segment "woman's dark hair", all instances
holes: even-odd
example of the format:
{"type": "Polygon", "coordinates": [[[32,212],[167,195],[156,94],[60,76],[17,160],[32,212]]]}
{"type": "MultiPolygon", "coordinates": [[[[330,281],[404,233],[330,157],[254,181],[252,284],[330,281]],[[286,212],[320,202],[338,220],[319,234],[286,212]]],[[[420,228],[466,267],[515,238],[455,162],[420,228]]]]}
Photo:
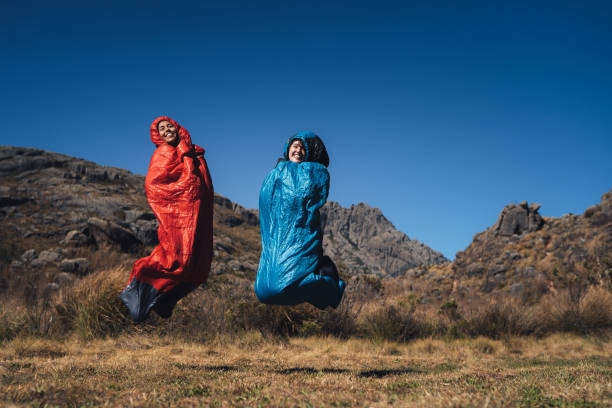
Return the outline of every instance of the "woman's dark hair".
{"type": "Polygon", "coordinates": [[[315,135],[314,137],[307,138],[306,141],[308,144],[308,161],[317,162],[327,167],[329,166],[329,157],[325,146],[323,142],[320,137],[315,135]]]}

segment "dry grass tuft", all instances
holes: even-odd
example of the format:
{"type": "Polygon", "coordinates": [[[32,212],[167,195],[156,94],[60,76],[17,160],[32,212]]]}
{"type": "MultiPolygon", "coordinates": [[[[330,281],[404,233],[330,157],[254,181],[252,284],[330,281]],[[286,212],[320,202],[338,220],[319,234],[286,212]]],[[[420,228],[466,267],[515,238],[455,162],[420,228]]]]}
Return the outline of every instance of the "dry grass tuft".
{"type": "Polygon", "coordinates": [[[119,294],[124,288],[129,275],[124,268],[116,268],[87,276],[72,287],[61,291],[55,300],[53,317],[55,318],[53,330],[65,333],[71,331],[85,339],[89,339],[111,335],[115,335],[130,325],[131,319],[126,308],[119,299],[119,294]]]}
{"type": "Polygon", "coordinates": [[[18,336],[23,336],[40,335],[40,313],[38,309],[29,307],[22,303],[10,298],[0,300],[0,341],[13,339],[18,336]]]}
{"type": "Polygon", "coordinates": [[[612,327],[612,293],[604,288],[602,287],[591,287],[580,301],[579,308],[579,314],[583,325],[588,328],[593,329],[604,329],[612,327]]]}

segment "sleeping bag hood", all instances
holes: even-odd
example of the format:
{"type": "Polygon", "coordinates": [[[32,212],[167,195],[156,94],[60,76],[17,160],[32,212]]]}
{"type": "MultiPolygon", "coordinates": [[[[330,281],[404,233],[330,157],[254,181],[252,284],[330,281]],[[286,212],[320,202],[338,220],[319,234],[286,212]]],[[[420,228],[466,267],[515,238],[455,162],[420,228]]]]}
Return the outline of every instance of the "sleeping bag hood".
{"type": "Polygon", "coordinates": [[[154,120],[150,128],[151,140],[157,147],[152,156],[145,182],[145,189],[148,202],[159,223],[158,234],[159,243],[149,256],[140,259],[134,263],[128,285],[120,296],[134,319],[139,322],[146,319],[152,309],[163,317],[169,317],[176,303],[189,292],[208,279],[212,257],[212,234],[214,193],[210,174],[204,156],[204,149],[192,144],[189,132],[169,117],[162,116],[154,120]],[[166,144],[159,134],[157,127],[161,120],[166,120],[175,125],[180,140],[176,147],[166,144]]]}
{"type": "Polygon", "coordinates": [[[294,140],[301,140],[305,147],[306,155],[305,162],[317,162],[328,168],[329,164],[329,157],[327,152],[325,146],[319,136],[310,131],[305,131],[297,134],[288,139],[283,154],[284,160],[288,160],[288,151],[291,144],[294,140]]]}
{"type": "Polygon", "coordinates": [[[337,307],[341,300],[345,286],[344,281],[319,274],[323,265],[329,258],[323,256],[322,243],[322,234],[319,211],[326,201],[329,188],[329,174],[326,167],[329,163],[329,157],[321,139],[312,132],[302,132],[290,138],[285,147],[284,158],[266,177],[260,191],[259,206],[262,249],[254,290],[258,298],[262,303],[289,305],[308,302],[321,309],[329,306],[337,307]],[[289,144],[296,139],[303,140],[306,152],[305,162],[295,163],[287,160],[289,144]]]}

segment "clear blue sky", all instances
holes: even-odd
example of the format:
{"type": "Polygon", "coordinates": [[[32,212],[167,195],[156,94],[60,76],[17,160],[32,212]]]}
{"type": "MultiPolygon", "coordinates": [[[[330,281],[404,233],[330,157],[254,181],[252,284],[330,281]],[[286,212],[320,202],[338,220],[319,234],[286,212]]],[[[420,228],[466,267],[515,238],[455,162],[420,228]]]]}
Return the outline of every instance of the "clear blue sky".
{"type": "Polygon", "coordinates": [[[191,132],[194,142],[204,147],[217,192],[245,206],[256,208],[260,185],[290,135],[302,130],[314,130],[324,139],[331,157],[331,198],[345,206],[361,201],[380,208],[396,227],[451,258],[470,243],[474,234],[493,224],[504,205],[524,200],[542,203],[541,214],[550,216],[582,212],[612,188],[612,3],[608,1],[534,1],[524,2],[466,1],[390,2],[386,1],[306,2],[291,1],[163,2],[125,1],[16,1],[5,4],[1,19],[0,109],[4,116],[0,144],[42,148],[145,174],[153,148],[147,131],[153,118],[169,114],[191,132]]]}

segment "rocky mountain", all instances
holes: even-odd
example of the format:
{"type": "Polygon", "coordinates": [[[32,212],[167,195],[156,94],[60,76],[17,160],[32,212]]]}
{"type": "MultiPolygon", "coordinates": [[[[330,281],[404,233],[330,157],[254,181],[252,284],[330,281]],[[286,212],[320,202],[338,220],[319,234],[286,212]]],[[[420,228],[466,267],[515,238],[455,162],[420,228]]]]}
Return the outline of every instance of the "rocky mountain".
{"type": "Polygon", "coordinates": [[[501,282],[510,280],[510,291],[520,292],[526,287],[525,282],[539,282],[547,287],[566,284],[573,281],[581,281],[592,284],[608,284],[612,278],[612,190],[602,196],[601,203],[591,207],[581,215],[566,215],[560,218],[546,218],[539,215],[538,210],[540,206],[536,204],[529,205],[525,202],[504,208],[497,221],[492,227],[476,235],[466,250],[457,254],[453,267],[456,275],[470,277],[483,276],[482,290],[486,292],[497,288],[501,282]]]}
{"type": "Polygon", "coordinates": [[[542,217],[539,213],[540,205],[526,202],[507,205],[501,212],[495,224],[474,236],[473,240],[465,250],[457,253],[453,263],[428,267],[418,267],[405,274],[414,283],[419,283],[425,292],[439,299],[449,298],[466,298],[485,295],[489,297],[509,296],[521,298],[525,302],[535,301],[547,293],[557,293],[562,289],[568,289],[578,300],[582,291],[590,285],[602,286],[612,290],[612,190],[601,196],[601,202],[589,208],[582,214],[567,214],[560,218],[542,217]]]}
{"type": "MultiPolygon", "coordinates": [[[[87,273],[108,268],[119,263],[130,264],[135,258],[146,254],[157,241],[157,222],[146,201],[143,177],[122,169],[101,166],[82,159],[36,149],[0,146],[0,291],[23,286],[32,293],[53,290],[87,273]]],[[[361,204],[345,209],[331,201],[322,212],[326,234],[325,251],[333,256],[343,273],[354,275],[369,273],[381,276],[395,276],[416,265],[447,262],[443,256],[395,229],[379,210],[361,204]]],[[[257,211],[247,209],[217,194],[215,200],[214,258],[212,269],[214,275],[230,274],[252,279],[256,271],[260,249],[257,211]]]]}
{"type": "MultiPolygon", "coordinates": [[[[144,177],[122,169],[100,166],[92,162],[42,150],[2,146],[0,150],[0,292],[9,288],[24,289],[29,297],[34,298],[46,291],[56,289],[84,274],[122,264],[129,264],[150,251],[151,246],[157,244],[157,222],[147,203],[144,190],[144,177]]],[[[221,196],[215,195],[215,245],[216,261],[213,265],[213,274],[235,271],[239,274],[255,273],[257,265],[259,239],[257,214],[238,205],[221,196]]]]}
{"type": "MultiPolygon", "coordinates": [[[[492,226],[474,237],[473,242],[450,263],[443,256],[394,228],[378,209],[360,203],[347,208],[329,201],[321,212],[324,235],[324,251],[336,261],[343,276],[350,281],[350,290],[358,290],[363,276],[367,285],[382,278],[395,282],[392,286],[415,293],[424,301],[506,296],[519,297],[526,301],[561,289],[600,285],[612,288],[612,190],[581,215],[566,215],[560,218],[542,217],[539,213],[540,205],[524,202],[506,206],[492,226]]],[[[138,257],[146,255],[157,242],[157,223],[146,201],[143,177],[118,168],[100,166],[92,162],[42,150],[2,146],[0,150],[0,293],[23,292],[26,298],[37,299],[84,275],[122,264],[128,266],[138,257]]],[[[213,277],[237,277],[247,284],[252,281],[257,269],[260,247],[257,211],[247,209],[219,195],[215,195],[215,208],[213,277]]]]}
{"type": "Polygon", "coordinates": [[[344,208],[334,202],[328,202],[321,211],[321,218],[324,231],[324,251],[335,259],[341,260],[341,268],[352,274],[370,273],[385,277],[401,275],[410,269],[420,265],[439,264],[449,262],[443,255],[416,240],[412,240],[405,234],[397,230],[378,208],[373,208],[363,203],[344,208]]]}

